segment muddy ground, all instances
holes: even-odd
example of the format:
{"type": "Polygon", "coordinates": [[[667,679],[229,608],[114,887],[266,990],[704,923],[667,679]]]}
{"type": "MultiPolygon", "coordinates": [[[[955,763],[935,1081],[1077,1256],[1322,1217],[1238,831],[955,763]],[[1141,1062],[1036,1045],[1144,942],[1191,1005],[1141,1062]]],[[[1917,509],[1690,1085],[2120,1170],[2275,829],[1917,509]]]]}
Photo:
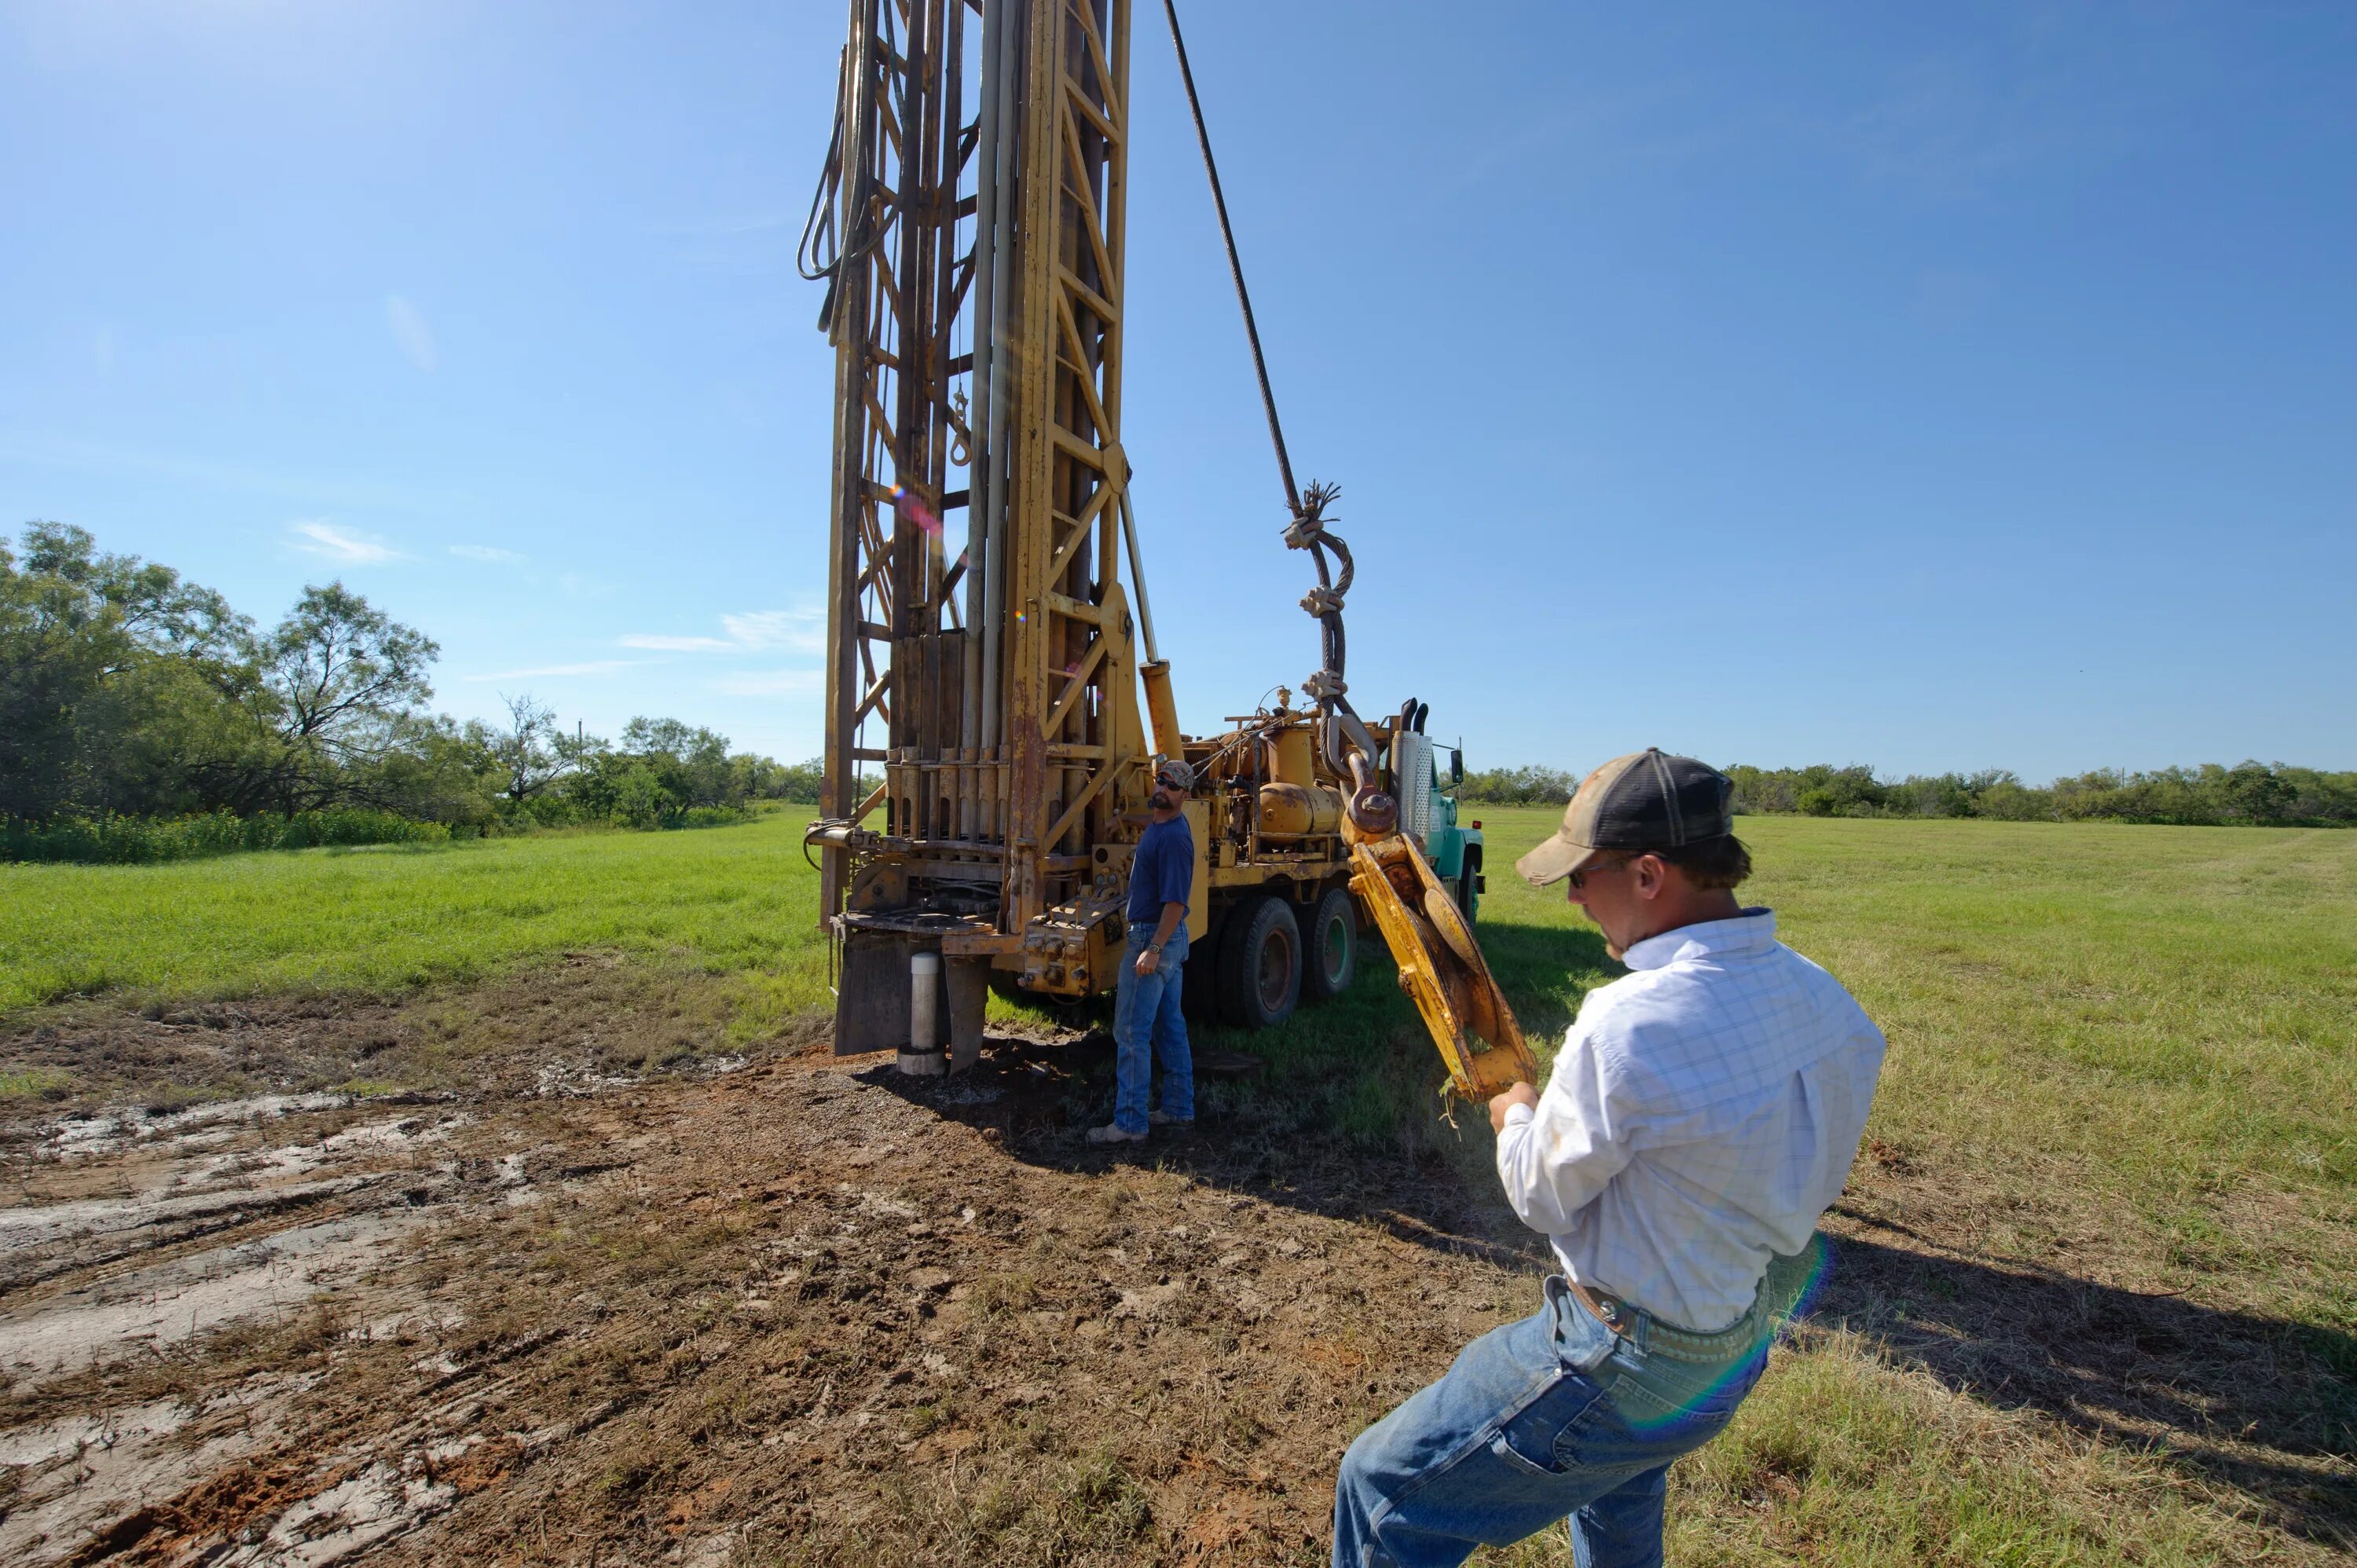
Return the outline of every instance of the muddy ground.
{"type": "MultiPolygon", "coordinates": [[[[1480,1182],[1484,1133],[1372,1153],[1238,1124],[1100,1152],[1079,1135],[1108,1045],[1078,1031],[994,1039],[981,1069],[953,1081],[911,1082],[881,1058],[834,1059],[813,1034],[718,1051],[717,1003],[696,987],[586,958],[485,992],[407,1004],[288,1004],[61,1018],[0,1043],[8,1069],[76,1074],[0,1124],[0,1563],[313,1564],[339,1562],[1321,1563],[1334,1464],[1351,1434],[1443,1368],[1466,1339],[1534,1305],[1544,1257],[1480,1182]]],[[[2172,1447],[2298,1540],[2329,1536],[2346,1504],[2332,1409],[2298,1398],[2310,1351],[2280,1326],[2060,1265],[1987,1262],[1986,1205],[1878,1146],[1829,1227],[1845,1239],[1821,1316],[1873,1326],[1892,1352],[1998,1403],[2031,1403],[2080,1428],[2172,1447]]],[[[2007,1212],[2057,1257],[2105,1245],[2084,1222],[2007,1212]]]]}

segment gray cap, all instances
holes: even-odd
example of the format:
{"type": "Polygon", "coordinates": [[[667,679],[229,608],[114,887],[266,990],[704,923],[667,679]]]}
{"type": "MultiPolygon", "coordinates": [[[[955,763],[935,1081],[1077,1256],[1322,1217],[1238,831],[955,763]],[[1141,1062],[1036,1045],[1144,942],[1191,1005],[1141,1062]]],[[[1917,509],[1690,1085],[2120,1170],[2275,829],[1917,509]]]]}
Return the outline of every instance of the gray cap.
{"type": "Polygon", "coordinates": [[[1179,758],[1168,758],[1161,761],[1156,768],[1155,779],[1156,783],[1167,783],[1184,792],[1192,792],[1195,781],[1193,770],[1188,763],[1179,758]]]}
{"type": "Polygon", "coordinates": [[[1611,851],[1641,851],[1679,846],[1732,832],[1731,781],[1722,773],[1695,758],[1666,756],[1656,747],[1614,758],[1587,776],[1568,803],[1560,830],[1516,862],[1515,870],[1534,887],[1550,885],[1611,851]]]}

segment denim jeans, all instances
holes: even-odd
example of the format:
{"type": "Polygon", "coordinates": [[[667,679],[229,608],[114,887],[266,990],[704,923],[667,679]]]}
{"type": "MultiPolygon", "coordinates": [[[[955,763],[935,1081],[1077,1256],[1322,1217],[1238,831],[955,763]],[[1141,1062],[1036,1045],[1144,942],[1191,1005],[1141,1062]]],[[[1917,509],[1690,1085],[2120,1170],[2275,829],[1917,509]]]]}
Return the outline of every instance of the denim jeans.
{"type": "Polygon", "coordinates": [[[1181,1010],[1182,968],[1188,954],[1188,935],[1183,923],[1175,930],[1159,957],[1155,973],[1140,976],[1135,961],[1150,941],[1156,923],[1130,921],[1118,979],[1114,1026],[1117,1086],[1114,1122],[1128,1133],[1147,1131],[1152,1062],[1158,1054],[1164,1069],[1162,1108],[1167,1116],[1189,1121],[1194,1115],[1190,1047],[1181,1010]]]}
{"type": "Polygon", "coordinates": [[[1493,1331],[1469,1345],[1441,1380],[1417,1392],[1355,1440],[1343,1459],[1337,1483],[1332,1563],[1339,1568],[1426,1568],[1460,1563],[1480,1544],[1510,1544],[1566,1517],[1578,1568],[1656,1568],[1663,1561],[1663,1510],[1667,1465],[1723,1430],[1766,1363],[1766,1334],[1729,1359],[1706,1362],[1679,1360],[1618,1337],[1577,1302],[1559,1277],[1546,1281],[1547,1304],[1534,1316],[1493,1331]]]}

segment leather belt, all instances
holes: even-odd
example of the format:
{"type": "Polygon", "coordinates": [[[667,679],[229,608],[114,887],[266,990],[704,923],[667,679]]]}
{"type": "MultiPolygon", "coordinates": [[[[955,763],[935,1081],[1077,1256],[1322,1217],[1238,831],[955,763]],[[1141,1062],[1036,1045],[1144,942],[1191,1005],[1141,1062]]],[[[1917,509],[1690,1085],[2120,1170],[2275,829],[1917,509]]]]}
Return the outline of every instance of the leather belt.
{"type": "Polygon", "coordinates": [[[1733,1324],[1706,1335],[1672,1325],[1620,1298],[1597,1292],[1565,1274],[1566,1287],[1584,1306],[1617,1336],[1650,1353],[1665,1353],[1674,1359],[1716,1360],[1738,1354],[1763,1338],[1755,1321],[1761,1308],[1759,1301],[1733,1324]],[[1641,1336],[1637,1324],[1640,1318],[1645,1319],[1641,1336]]]}
{"type": "Polygon", "coordinates": [[[1569,1289],[1588,1311],[1616,1334],[1625,1338],[1633,1337],[1633,1330],[1616,1300],[1600,1295],[1577,1280],[1570,1279],[1566,1273],[1566,1282],[1569,1289]]]}

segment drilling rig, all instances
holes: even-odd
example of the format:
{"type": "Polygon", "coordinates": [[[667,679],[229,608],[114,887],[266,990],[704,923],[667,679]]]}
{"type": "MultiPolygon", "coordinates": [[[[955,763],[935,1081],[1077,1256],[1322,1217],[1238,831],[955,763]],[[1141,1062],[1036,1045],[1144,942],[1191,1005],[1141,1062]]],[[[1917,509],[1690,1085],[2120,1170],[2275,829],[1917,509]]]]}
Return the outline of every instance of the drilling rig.
{"type": "MultiPolygon", "coordinates": [[[[1199,780],[1185,810],[1196,849],[1187,999],[1239,1027],[1265,1026],[1351,983],[1363,914],[1381,931],[1461,1094],[1486,1095],[1536,1069],[1472,939],[1482,843],[1456,816],[1461,753],[1442,771],[1417,701],[1373,723],[1357,715],[1343,680],[1342,609],[1354,565],[1330,523],[1331,487],[1295,488],[1239,265],[1233,270],[1290,508],[1282,543],[1310,553],[1319,580],[1303,605],[1320,622],[1322,667],[1220,735],[1180,734],[1171,670],[1155,634],[1122,422],[1131,0],[851,0],[832,141],[799,254],[802,274],[825,285],[820,320],[835,354],[823,791],[805,843],[819,854],[821,914],[837,954],[837,1053],[898,1048],[909,1071],[960,1070],[977,1059],[991,985],[1074,1002],[1113,989],[1123,947],[1125,891],[1157,757],[1185,758],[1199,780]]],[[[1234,245],[1206,134],[1202,149],[1232,265],[1234,245]]],[[[1195,94],[1174,9],[1165,5],[1192,105],[1195,94]]]]}

